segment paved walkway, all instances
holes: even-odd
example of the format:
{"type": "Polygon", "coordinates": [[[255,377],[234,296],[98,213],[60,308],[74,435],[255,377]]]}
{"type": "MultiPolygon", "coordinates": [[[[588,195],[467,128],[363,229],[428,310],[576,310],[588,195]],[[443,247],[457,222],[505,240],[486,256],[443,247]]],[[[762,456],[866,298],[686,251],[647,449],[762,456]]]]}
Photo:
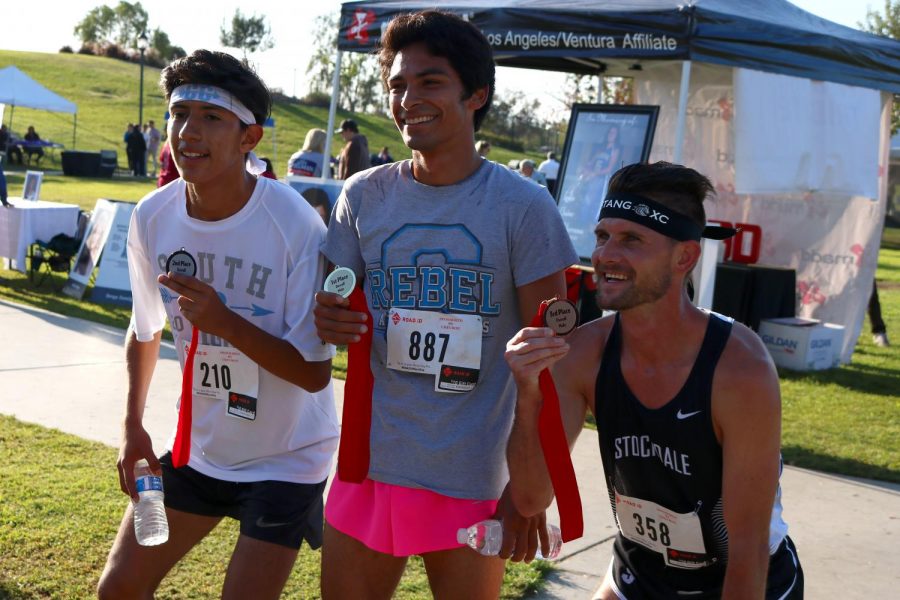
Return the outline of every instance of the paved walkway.
{"type": "MultiPolygon", "coordinates": [[[[0,300],[0,327],[4,341],[0,348],[0,413],[117,447],[126,386],[122,331],[0,300]]],[[[807,597],[813,599],[832,597],[863,599],[895,597],[900,586],[900,486],[836,476],[787,467],[782,480],[785,515],[798,548],[806,576],[807,597]]],[[[586,430],[575,445],[574,460],[584,505],[585,537],[566,545],[540,599],[589,599],[609,563],[612,536],[615,532],[600,465],[595,433],[586,430]]],[[[152,383],[144,421],[157,449],[161,449],[175,422],[174,399],[180,384],[180,372],[172,345],[166,343],[152,383]]],[[[334,382],[338,402],[342,401],[343,381],[334,382]]]]}

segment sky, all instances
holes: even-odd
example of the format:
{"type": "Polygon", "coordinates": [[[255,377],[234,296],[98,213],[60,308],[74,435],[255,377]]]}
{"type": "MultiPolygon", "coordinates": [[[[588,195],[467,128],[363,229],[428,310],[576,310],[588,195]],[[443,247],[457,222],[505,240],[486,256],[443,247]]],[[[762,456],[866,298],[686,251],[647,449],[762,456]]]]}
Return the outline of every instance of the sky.
{"type": "MultiPolygon", "coordinates": [[[[339,11],[341,2],[337,0],[305,0],[298,2],[279,0],[258,0],[252,3],[241,3],[224,0],[145,0],[142,4],[149,15],[150,28],[159,27],[167,33],[172,43],[190,52],[199,48],[222,49],[219,43],[219,29],[240,8],[245,15],[253,14],[266,16],[275,44],[273,49],[250,56],[265,82],[271,87],[280,88],[289,95],[304,96],[308,89],[306,69],[312,46],[312,27],[315,16],[339,11]]],[[[0,22],[4,31],[0,37],[0,49],[29,51],[56,52],[66,44],[77,50],[80,44],[73,31],[76,24],[93,8],[103,3],[97,0],[54,0],[19,2],[12,0],[0,0],[0,22]]],[[[559,98],[564,82],[564,74],[500,67],[497,74],[497,92],[523,91],[528,97],[539,99],[548,117],[564,117],[565,111],[559,98]]],[[[864,20],[869,9],[883,11],[885,0],[792,0],[797,6],[840,24],[853,27],[864,20]]],[[[106,3],[115,7],[119,0],[106,3]]]]}

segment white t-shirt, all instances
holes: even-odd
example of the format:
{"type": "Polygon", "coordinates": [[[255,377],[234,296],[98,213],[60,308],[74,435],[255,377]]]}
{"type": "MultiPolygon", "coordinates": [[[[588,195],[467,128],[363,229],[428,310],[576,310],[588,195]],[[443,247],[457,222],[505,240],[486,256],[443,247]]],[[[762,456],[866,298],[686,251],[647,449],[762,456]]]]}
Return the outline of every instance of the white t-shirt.
{"type": "MultiPolygon", "coordinates": [[[[214,287],[226,306],[261,329],[292,344],[307,361],[321,361],[334,357],[334,346],[324,344],[316,335],[312,312],[315,291],[321,288],[325,266],[319,250],[326,232],[321,217],[298,193],[280,182],[259,177],[250,200],[238,213],[217,222],[196,220],[186,213],[186,184],[181,178],[145,196],[133,211],[128,238],[128,258],[133,298],[132,326],[139,341],[149,341],[168,318],[183,368],[192,328],[178,308],[177,294],[156,282],[170,254],[183,248],[197,261],[197,278],[214,287]]],[[[210,399],[194,392],[190,467],[217,479],[240,482],[270,480],[317,484],[327,478],[337,444],[338,428],[331,386],[312,394],[258,367],[258,393],[252,420],[234,415],[225,400],[210,399]]],[[[223,339],[200,332],[199,346],[230,346],[223,339]]],[[[172,450],[174,431],[166,446],[172,450]]]]}
{"type": "Polygon", "coordinates": [[[537,170],[545,175],[547,180],[556,180],[557,178],[560,164],[555,160],[547,159],[538,166],[537,170]]]}

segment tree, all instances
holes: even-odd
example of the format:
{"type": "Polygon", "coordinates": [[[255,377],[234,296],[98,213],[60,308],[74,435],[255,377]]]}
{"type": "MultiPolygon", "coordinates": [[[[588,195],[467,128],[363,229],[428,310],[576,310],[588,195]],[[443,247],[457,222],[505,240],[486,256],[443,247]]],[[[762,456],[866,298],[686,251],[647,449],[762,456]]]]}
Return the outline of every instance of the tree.
{"type": "MultiPolygon", "coordinates": [[[[900,40],[900,0],[885,0],[884,15],[874,10],[867,10],[866,23],[858,23],[858,28],[875,34],[900,40]]],[[[897,133],[900,128],[900,95],[896,94],[893,96],[892,117],[892,135],[897,133]]]]}
{"type": "Polygon", "coordinates": [[[258,51],[264,51],[274,46],[274,41],[271,36],[271,31],[265,20],[265,16],[244,16],[238,8],[233,16],[230,30],[223,25],[220,30],[220,41],[225,47],[237,48],[243,51],[245,62],[248,54],[258,51]]]}
{"type": "MultiPolygon", "coordinates": [[[[364,54],[347,52],[342,55],[340,79],[340,94],[338,101],[340,107],[351,112],[386,111],[385,95],[380,78],[380,70],[375,56],[364,54]]],[[[307,73],[310,77],[310,93],[331,94],[335,58],[337,47],[338,15],[333,13],[316,17],[313,22],[313,51],[307,67],[307,73]]]]}
{"type": "Polygon", "coordinates": [[[527,148],[554,147],[556,143],[553,123],[540,117],[541,108],[540,101],[536,99],[530,99],[521,91],[513,91],[502,94],[495,92],[491,108],[482,124],[483,136],[512,150],[523,151],[527,148]]]}
{"type": "MultiPolygon", "coordinates": [[[[105,5],[94,8],[75,26],[75,34],[78,35],[83,45],[92,45],[100,47],[108,47],[115,45],[125,49],[137,50],[137,41],[141,34],[148,30],[149,16],[139,2],[132,4],[121,0],[115,9],[105,5]]],[[[162,64],[187,55],[184,49],[172,44],[167,34],[158,27],[149,32],[149,50],[147,57],[151,64],[158,63],[162,64]]]]}
{"type": "Polygon", "coordinates": [[[136,48],[139,36],[146,31],[149,19],[148,15],[139,2],[133,4],[121,0],[115,9],[105,5],[94,8],[75,27],[75,33],[83,43],[114,43],[125,48],[136,48]]]}
{"type": "Polygon", "coordinates": [[[172,44],[167,34],[158,27],[151,32],[150,39],[150,47],[156,51],[161,59],[165,62],[170,62],[187,55],[183,48],[172,44]]]}

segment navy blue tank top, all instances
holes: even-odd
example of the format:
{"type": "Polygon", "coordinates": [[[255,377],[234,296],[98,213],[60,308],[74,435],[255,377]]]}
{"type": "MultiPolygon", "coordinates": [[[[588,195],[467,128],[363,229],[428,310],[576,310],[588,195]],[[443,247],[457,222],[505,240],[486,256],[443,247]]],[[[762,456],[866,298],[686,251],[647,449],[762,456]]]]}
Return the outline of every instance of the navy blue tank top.
{"type": "Polygon", "coordinates": [[[630,390],[621,370],[622,324],[617,316],[605,348],[595,387],[595,409],[603,467],[610,499],[619,527],[614,549],[617,558],[635,572],[650,575],[650,579],[703,588],[724,577],[728,541],[722,508],[722,450],[714,432],[711,410],[712,381],[716,366],[731,333],[732,321],[710,312],[707,328],[698,356],[683,387],[669,402],[657,409],[645,408],[630,390]],[[685,527],[691,529],[690,535],[683,532],[685,527]]]}

